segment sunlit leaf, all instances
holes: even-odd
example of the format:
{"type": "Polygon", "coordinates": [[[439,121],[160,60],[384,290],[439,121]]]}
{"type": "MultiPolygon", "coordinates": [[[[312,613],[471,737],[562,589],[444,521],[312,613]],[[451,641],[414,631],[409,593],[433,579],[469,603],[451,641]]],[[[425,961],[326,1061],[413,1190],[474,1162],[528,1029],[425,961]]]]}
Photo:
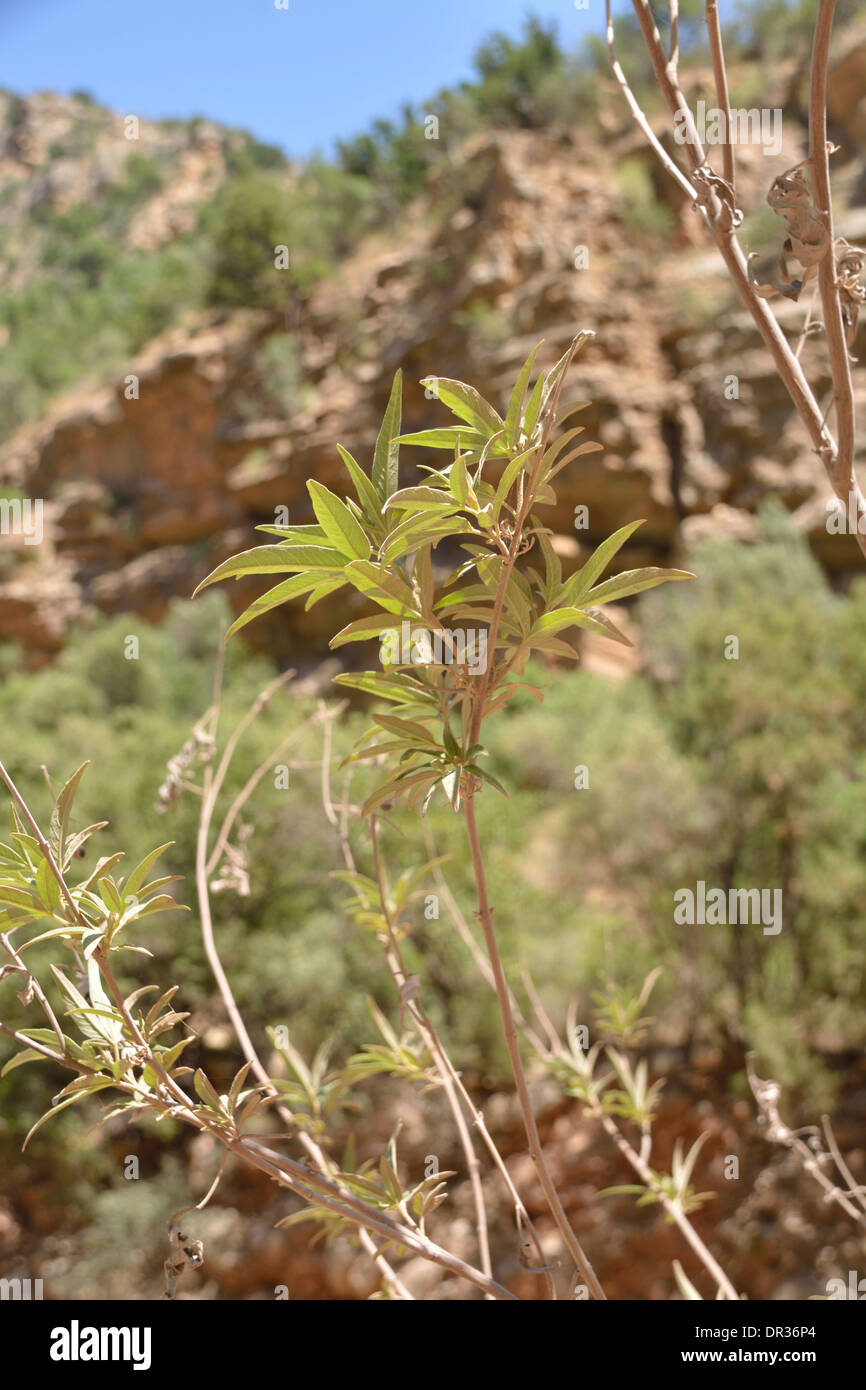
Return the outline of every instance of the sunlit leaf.
{"type": "Polygon", "coordinates": [[[399,440],[402,411],[402,373],[399,369],[395,375],[388,403],[376,442],[372,470],[372,485],[382,502],[399,488],[399,440]]]}
{"type": "Polygon", "coordinates": [[[332,545],[347,556],[365,560],[370,554],[370,543],[362,528],[344,502],[323,485],[315,480],[309,480],[307,486],[316,516],[332,545]]]}

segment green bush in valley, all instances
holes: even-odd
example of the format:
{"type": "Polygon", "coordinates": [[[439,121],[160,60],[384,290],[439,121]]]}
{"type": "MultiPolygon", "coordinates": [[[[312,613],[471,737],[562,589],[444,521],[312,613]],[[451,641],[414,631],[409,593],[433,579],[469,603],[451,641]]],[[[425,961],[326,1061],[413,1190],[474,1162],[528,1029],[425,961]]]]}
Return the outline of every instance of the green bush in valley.
{"type": "Polygon", "coordinates": [[[206,210],[203,225],[213,245],[212,273],[208,296],[212,303],[227,306],[270,307],[286,301],[286,273],[275,268],[276,247],[288,246],[290,255],[297,252],[292,243],[292,212],[289,193],[273,179],[261,173],[252,173],[229,180],[218,192],[213,202],[206,210]]]}

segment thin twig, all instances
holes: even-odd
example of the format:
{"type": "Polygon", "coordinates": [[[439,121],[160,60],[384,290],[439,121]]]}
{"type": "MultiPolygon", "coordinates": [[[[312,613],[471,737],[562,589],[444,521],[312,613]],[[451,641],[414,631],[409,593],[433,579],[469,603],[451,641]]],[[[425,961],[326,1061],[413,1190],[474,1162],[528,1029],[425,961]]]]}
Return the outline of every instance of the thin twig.
{"type": "Polygon", "coordinates": [[[855,435],[853,385],[836,274],[834,233],[829,168],[826,111],[827,70],[836,0],[820,0],[815,30],[812,57],[809,110],[809,141],[814,197],[818,215],[822,217],[828,234],[827,250],[818,267],[818,278],[835,400],[838,442],[837,453],[828,468],[837,496],[844,499],[848,493],[858,491],[853,469],[855,435]]]}
{"type": "Polygon", "coordinates": [[[521,1301],[509,1290],[448,1251],[437,1245],[419,1231],[393,1221],[371,1208],[364,1208],[362,1204],[316,1175],[310,1173],[251,1139],[228,1140],[233,1151],[241,1153],[251,1163],[279,1181],[295,1167],[318,1192],[324,1193],[315,1199],[344,1217],[349,1216],[357,1222],[378,1231],[387,1240],[407,1248],[474,1284],[484,1292],[502,1300],[521,1301]],[[362,1211],[360,1222],[357,1212],[362,1211]]]}
{"type": "Polygon", "coordinates": [[[2,762],[0,760],[0,775],[30,828],[71,910],[74,920],[78,925],[87,926],[72,896],[48,843],[25,801],[2,762]]]}
{"type": "Polygon", "coordinates": [[[606,0],[606,11],[607,15],[606,34],[612,69],[634,118],[662,164],[693,203],[697,200],[698,194],[696,189],[672,159],[656,136],[649,122],[636,99],[618,59],[615,48],[615,34],[611,8],[611,0],[606,0]]]}
{"type": "MultiPolygon", "coordinates": [[[[140,1056],[156,1075],[166,1096],[175,1098],[170,1113],[213,1137],[260,1168],[264,1165],[243,1137],[233,1140],[219,1126],[197,1110],[193,1102],[165,1069],[160,1059],[148,1044],[130,1012],[111,969],[104,943],[95,948],[93,956],[130,1037],[135,1041],[140,1056]]],[[[335,1185],[291,1160],[277,1157],[279,1164],[279,1179],[305,1200],[323,1202],[336,1212],[353,1220],[363,1235],[365,1226],[377,1229],[391,1242],[409,1246],[417,1239],[410,1229],[380,1216],[375,1210],[335,1185]]],[[[68,886],[28,805],[0,762],[0,773],[44,853],[78,925],[87,925],[77,909],[68,886]]],[[[497,1297],[511,1299],[515,1296],[482,1274],[425,1239],[424,1248],[418,1251],[455,1272],[469,1271],[466,1277],[497,1297]]],[[[48,1058],[78,1072],[88,1073],[88,1069],[66,1057],[60,1057],[0,1023],[0,1031],[26,1046],[41,1052],[48,1058]]],[[[141,1092],[125,1083],[116,1082],[117,1089],[125,1094],[132,1094],[143,1104],[141,1092]]],[[[150,1104],[161,1109],[166,1100],[154,1094],[150,1104]]]]}
{"type": "MultiPolygon", "coordinates": [[[[224,819],[213,852],[208,855],[208,841],[217,799],[242,734],[268,702],[273,691],[294,673],[289,672],[271,685],[257,698],[228,741],[227,749],[213,777],[208,767],[205,772],[196,848],[196,880],[203,945],[222,1000],[245,1059],[262,1085],[273,1096],[277,1092],[253,1044],[237,1004],[216,945],[210,899],[209,878],[227,840],[236,817],[276,754],[271,754],[256,770],[235,798],[224,819]]],[[[361,1226],[359,1232],[361,1242],[391,1290],[399,1299],[407,1301],[413,1298],[387,1260],[376,1247],[368,1230],[361,1226]]],[[[307,1132],[301,1129],[298,1140],[322,1173],[334,1178],[336,1166],[307,1132]]],[[[292,732],[279,747],[278,752],[301,735],[305,726],[320,722],[321,715],[313,715],[299,729],[292,732]]],[[[282,1099],[276,1108],[288,1127],[294,1127],[294,1115],[282,1099]]],[[[221,685],[215,681],[213,729],[218,721],[221,702],[221,685]]]]}
{"type": "Polygon", "coordinates": [[[732,123],[727,74],[718,8],[718,0],[706,0],[706,21],[712,58],[718,108],[724,113],[724,140],[722,145],[724,176],[731,188],[735,192],[735,166],[732,136],[732,123]]]}
{"type": "MultiPolygon", "coordinates": [[[[471,954],[478,970],[489,986],[495,990],[494,976],[488,958],[477,942],[451,890],[440,864],[434,864],[433,878],[459,936],[471,954]]],[[[514,995],[509,987],[512,1008],[516,1021],[533,1046],[540,1051],[542,1046],[540,1039],[526,1020],[514,995]]],[[[439,856],[430,825],[425,822],[424,829],[426,847],[432,860],[439,856]]]]}
{"type": "Polygon", "coordinates": [[[643,1181],[657,1196],[660,1203],[729,1301],[739,1301],[739,1295],[723,1270],[695,1230],[679,1203],[673,1200],[659,1188],[657,1180],[642,1155],[635,1151],[622,1134],[610,1116],[604,1114],[599,1106],[595,1111],[606,1132],[626,1160],[643,1181]]]}
{"type": "Polygon", "coordinates": [[[41,1006],[57,1038],[63,1053],[67,1051],[66,1040],[49,1001],[36,977],[26,967],[6,934],[0,932],[0,941],[7,953],[28,981],[34,995],[41,1006]]]}
{"type": "MultiPolygon", "coordinates": [[[[821,1158],[833,1158],[848,1183],[845,1165],[840,1163],[831,1147],[830,1154],[821,1154],[819,1142],[817,1151],[809,1146],[796,1131],[791,1130],[781,1117],[779,1110],[781,1091],[779,1083],[773,1080],[763,1080],[756,1075],[754,1064],[754,1053],[746,1056],[747,1075],[769,1141],[783,1145],[795,1153],[802,1163],[805,1170],[821,1187],[827,1200],[840,1206],[850,1218],[860,1225],[866,1227],[866,1207],[859,1192],[849,1194],[829,1179],[820,1166],[821,1158]],[[851,1195],[855,1195],[865,1210],[860,1210],[851,1200],[851,1195]]],[[[850,1186],[856,1188],[852,1179],[850,1186]]]]}
{"type": "MultiPolygon", "coordinates": [[[[480,1111],[466,1088],[423,1007],[417,1001],[417,1018],[410,1003],[410,1010],[417,1027],[422,1023],[437,1044],[437,1055],[448,1073],[506,1186],[514,1204],[518,1226],[522,1223],[534,1243],[540,1267],[545,1265],[544,1252],[534,1226],[480,1111]]],[[[322,790],[326,813],[337,831],[347,868],[354,872],[355,863],[348,837],[346,818],[347,789],[344,788],[343,815],[339,820],[334,812],[330,787],[330,723],[323,723],[322,790]]],[[[471,943],[477,966],[493,986],[493,979],[488,962],[474,940],[440,871],[440,865],[434,867],[434,877],[450,904],[449,908],[455,921],[461,923],[471,943]]],[[[435,860],[437,855],[429,827],[424,825],[429,856],[435,860]]],[[[545,1270],[550,1300],[556,1300],[555,1288],[549,1273],[545,1270]]],[[[400,979],[394,974],[395,982],[400,990],[400,979]]],[[[392,967],[386,952],[386,962],[392,967]]]]}
{"type": "MultiPolygon", "coordinates": [[[[720,216],[721,204],[714,193],[699,210],[724,261],[739,296],[753,320],[826,471],[835,495],[855,513],[855,540],[866,557],[866,502],[853,474],[853,412],[850,389],[850,373],[832,257],[825,257],[819,265],[819,283],[826,298],[825,312],[839,421],[840,445],[825,424],[825,418],[795,354],[766,301],[757,294],[731,220],[720,216]]],[[[826,121],[825,110],[826,62],[834,3],[821,0],[813,58],[813,71],[818,80],[818,96],[813,88],[810,100],[810,141],[816,161],[816,201],[823,204],[831,229],[829,175],[826,169],[826,121]]],[[[660,90],[674,118],[685,121],[688,130],[687,153],[694,172],[705,163],[705,155],[694,128],[694,122],[671,65],[666,58],[647,0],[632,1],[660,90]]],[[[643,115],[635,111],[636,101],[627,91],[627,99],[637,121],[658,154],[660,148],[643,115]]],[[[682,177],[665,154],[660,156],[665,167],[682,185],[682,177]]]]}
{"type": "MultiPolygon", "coordinates": [[[[526,1132],[529,1152],[554,1220],[593,1298],[604,1300],[605,1294],[591,1264],[569,1222],[547,1165],[536,1122],[519,1048],[510,991],[504,971],[494,929],[474,806],[474,793],[469,791],[464,800],[464,817],[473,866],[478,902],[478,913],[491,966],[506,1043],[526,1132]]],[[[545,423],[522,499],[516,511],[512,538],[500,573],[488,628],[488,662],[472,693],[472,708],[467,742],[470,747],[478,742],[495,662],[496,645],[508,583],[519,553],[525,524],[532,506],[535,484],[556,415],[559,398],[571,362],[579,346],[595,335],[590,331],[581,331],[573,340],[546,412],[545,423]]]]}
{"type": "Polygon", "coordinates": [[[503,968],[493,927],[484,866],[474,809],[474,797],[468,797],[464,805],[464,814],[477,888],[479,908],[478,913],[489,954],[505,1037],[527,1135],[529,1152],[556,1224],[593,1298],[604,1301],[606,1296],[593,1268],[569,1222],[546,1163],[520,1054],[515,1022],[510,1002],[510,994],[503,968]]]}
{"type": "Polygon", "coordinates": [[[829,1116],[825,1114],[822,1118],[822,1124],[829,1151],[839,1171],[848,1185],[849,1195],[854,1197],[866,1213],[866,1193],[862,1185],[858,1185],[839,1149],[832,1128],[829,1116]]]}
{"type": "Polygon", "coordinates": [[[689,107],[678,84],[675,67],[665,58],[659,33],[647,0],[633,0],[634,7],[651,60],[657,81],[672,114],[680,119],[687,131],[686,147],[688,156],[693,168],[697,169],[706,163],[706,156],[689,107]]]}
{"type": "MultiPolygon", "coordinates": [[[[480,1166],[453,1083],[453,1069],[436,1031],[417,1001],[409,998],[406,1002],[424,1043],[435,1057],[442,1084],[464,1154],[473,1197],[481,1267],[488,1276],[492,1273],[486,1209],[480,1175],[480,1166]]],[[[385,893],[384,875],[379,847],[377,818],[373,815],[371,822],[374,869],[382,915],[388,935],[386,956],[401,998],[405,998],[404,991],[409,982],[409,977],[399,944],[385,893]]]]}

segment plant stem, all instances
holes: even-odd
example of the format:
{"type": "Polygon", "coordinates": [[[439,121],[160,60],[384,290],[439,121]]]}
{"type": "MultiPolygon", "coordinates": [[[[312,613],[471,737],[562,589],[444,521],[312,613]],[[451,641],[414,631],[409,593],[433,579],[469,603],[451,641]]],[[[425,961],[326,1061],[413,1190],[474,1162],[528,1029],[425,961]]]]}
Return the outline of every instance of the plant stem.
{"type": "Polygon", "coordinates": [[[679,1204],[660,1191],[654,1176],[643,1155],[634,1150],[619,1130],[613,1120],[597,1107],[596,1112],[606,1132],[619,1150],[642,1180],[658,1197],[661,1204],[729,1301],[739,1301],[739,1295],[730,1280],[700,1237],[679,1204]]]}
{"type": "Polygon", "coordinates": [[[568,1220],[545,1160],[517,1040],[517,1031],[511,1007],[509,988],[505,976],[493,927],[484,866],[474,809],[474,798],[468,797],[465,803],[465,818],[478,897],[478,912],[492,969],[505,1038],[526,1130],[529,1152],[553,1217],[593,1299],[605,1300],[604,1291],[568,1220]]]}
{"type": "MultiPolygon", "coordinates": [[[[445,1095],[455,1123],[466,1163],[475,1206],[477,1235],[482,1270],[488,1276],[492,1274],[487,1217],[480,1174],[480,1166],[453,1082],[454,1071],[436,1031],[421,1005],[410,999],[408,1006],[422,1040],[435,1057],[445,1095]]],[[[396,935],[394,923],[386,899],[383,867],[379,847],[378,824],[375,815],[370,819],[375,873],[381,911],[388,935],[385,951],[386,960],[401,997],[409,976],[396,935]]]]}
{"type": "Polygon", "coordinates": [[[813,45],[809,105],[809,140],[815,204],[827,230],[829,247],[818,268],[818,278],[836,408],[838,447],[836,455],[828,469],[837,496],[844,499],[844,494],[858,491],[853,471],[855,433],[853,388],[848,351],[837,284],[831,190],[830,186],[826,112],[827,68],[836,0],[820,0],[813,45]]]}
{"type": "MultiPolygon", "coordinates": [[[[840,438],[838,444],[825,424],[823,413],[795,354],[766,301],[757,294],[749,276],[748,265],[733,228],[722,224],[712,208],[702,207],[702,215],[744,305],[753,320],[822,463],[835,495],[855,514],[855,540],[866,557],[866,501],[853,472],[854,422],[850,370],[835,280],[835,259],[832,242],[832,220],[826,146],[826,66],[835,0],[820,0],[813,53],[810,105],[810,141],[815,172],[815,196],[831,237],[829,254],[818,265],[840,438]]],[[[675,66],[666,59],[648,0],[632,0],[660,90],[672,115],[685,121],[688,135],[683,149],[693,170],[700,168],[706,157],[696,133],[691,113],[676,78],[675,66]]],[[[682,186],[684,175],[671,168],[672,161],[661,149],[620,70],[614,69],[637,121],[663,163],[682,186]]],[[[715,59],[717,83],[723,74],[724,64],[720,35],[715,59]]],[[[608,3],[608,39],[613,57],[613,24],[608,3]]]]}

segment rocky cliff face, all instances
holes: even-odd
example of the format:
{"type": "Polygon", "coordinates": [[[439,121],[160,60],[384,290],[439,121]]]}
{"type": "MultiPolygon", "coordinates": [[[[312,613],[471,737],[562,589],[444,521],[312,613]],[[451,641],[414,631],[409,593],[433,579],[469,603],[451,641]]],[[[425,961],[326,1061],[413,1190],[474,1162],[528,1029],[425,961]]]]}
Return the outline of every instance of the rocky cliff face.
{"type": "MultiPolygon", "coordinates": [[[[721,265],[677,187],[658,172],[640,137],[621,118],[602,142],[579,133],[503,132],[476,137],[461,151],[461,198],[432,175],[424,194],[392,230],[365,238],[334,275],[303,296],[287,295],[287,310],[212,314],[153,342],[102,390],[59,400],[46,417],[18,432],[0,451],[0,490],[44,500],[45,541],[34,546],[4,535],[0,572],[0,639],[20,642],[34,665],[51,658],[73,625],[97,610],[158,618],[172,596],[188,596],[198,580],[231,551],[258,543],[252,527],[288,507],[293,522],[309,519],[305,481],[314,476],[341,490],[338,440],[367,465],[395,367],[405,369],[405,429],[433,424],[439,408],[416,383],[427,374],[459,377],[502,403],[528,350],[543,338],[541,366],[556,360],[579,327],[598,335],[574,368],[570,396],[592,402],[580,419],[603,448],[565,470],[551,520],[570,564],[613,529],[638,516],[648,519],[622,564],[666,563],[689,535],[719,528],[748,537],[757,504],[772,495],[794,511],[824,563],[840,574],[859,563],[852,539],[826,534],[824,472],[721,265]],[[587,507],[588,526],[575,528],[576,507],[587,507]]],[[[849,93],[832,111],[843,152],[836,173],[841,209],[837,229],[853,241],[866,235],[863,165],[855,143],[866,109],[861,78],[866,42],[854,36],[839,55],[831,89],[849,93]]],[[[803,128],[786,117],[783,150],[775,159],[745,145],[738,152],[739,197],[748,215],[743,237],[746,251],[780,248],[783,228],[764,203],[771,178],[803,157],[803,128]]],[[[176,222],[214,173],[217,152],[200,146],[176,153],[176,180],[141,209],[132,231],[145,241],[176,222]]],[[[336,616],[325,602],[306,615],[292,608],[248,631],[280,652],[324,647],[336,616]]],[[[802,363],[815,381],[822,344],[812,336],[803,345],[802,363]]],[[[804,307],[784,302],[779,318],[793,335],[802,327],[804,307]]],[[[239,612],[256,590],[252,581],[231,586],[230,599],[239,612]]],[[[853,369],[862,412],[866,379],[859,363],[853,369]]],[[[426,460],[415,450],[406,469],[426,460]]]]}

